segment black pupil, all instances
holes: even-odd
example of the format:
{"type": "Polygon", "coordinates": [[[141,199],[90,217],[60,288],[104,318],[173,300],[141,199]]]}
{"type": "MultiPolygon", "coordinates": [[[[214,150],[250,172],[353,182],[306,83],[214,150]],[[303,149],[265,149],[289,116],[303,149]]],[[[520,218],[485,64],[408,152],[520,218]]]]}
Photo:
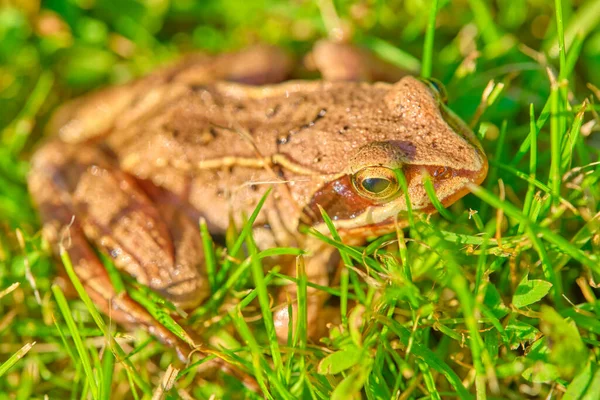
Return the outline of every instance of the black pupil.
{"type": "Polygon", "coordinates": [[[377,194],[382,192],[387,189],[390,185],[390,181],[384,178],[370,177],[372,178],[367,178],[362,181],[362,185],[365,190],[369,192],[377,194]]]}

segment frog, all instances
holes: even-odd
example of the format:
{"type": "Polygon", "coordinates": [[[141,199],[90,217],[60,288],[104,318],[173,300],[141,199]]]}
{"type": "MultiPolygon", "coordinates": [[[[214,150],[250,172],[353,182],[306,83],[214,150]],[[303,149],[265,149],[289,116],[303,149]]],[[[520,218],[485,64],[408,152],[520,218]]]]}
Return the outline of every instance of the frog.
{"type": "MultiPolygon", "coordinates": [[[[44,234],[56,254],[67,251],[77,276],[98,308],[121,326],[143,327],[162,342],[177,349],[181,359],[187,359],[191,347],[158,322],[143,306],[115,288],[99,253],[109,258],[117,269],[183,309],[192,309],[212,296],[198,221],[204,222],[212,235],[223,236],[231,224],[240,229],[264,197],[264,202],[252,226],[252,235],[259,249],[294,246],[306,252],[305,268],[308,282],[308,324],[311,338],[330,318],[326,313],[328,296],[313,287],[333,285],[341,264],[338,251],[306,232],[310,230],[330,235],[326,214],[344,243],[359,245],[372,238],[407,226],[407,210],[428,215],[437,211],[425,189],[425,180],[430,178],[440,203],[446,208],[470,192],[469,187],[483,182],[489,165],[479,140],[466,124],[448,106],[440,83],[404,74],[369,74],[369,63],[344,47],[321,44],[314,63],[323,71],[327,62],[342,60],[344,68],[335,67],[320,80],[290,79],[295,64],[283,50],[267,46],[213,56],[190,56],[176,64],[129,83],[107,88],[77,99],[59,109],[48,125],[49,138],[33,153],[27,185],[41,217],[44,234]],[[376,81],[378,76],[391,76],[390,82],[376,81]]],[[[280,289],[272,314],[279,339],[286,340],[297,314],[294,283],[280,289]]],[[[293,260],[284,271],[293,277],[295,268],[293,260]]]]}

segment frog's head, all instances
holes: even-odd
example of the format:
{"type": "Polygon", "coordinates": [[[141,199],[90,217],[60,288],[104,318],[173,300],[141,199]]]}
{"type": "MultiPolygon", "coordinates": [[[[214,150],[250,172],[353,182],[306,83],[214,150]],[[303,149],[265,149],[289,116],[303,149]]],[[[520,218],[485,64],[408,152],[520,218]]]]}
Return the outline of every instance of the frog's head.
{"type": "Polygon", "coordinates": [[[463,121],[445,106],[445,97],[440,83],[406,77],[391,86],[385,98],[384,117],[387,131],[374,140],[363,144],[352,154],[347,155],[347,165],[343,171],[327,180],[314,194],[304,210],[304,221],[313,226],[325,230],[319,208],[323,208],[333,221],[340,233],[353,236],[369,236],[393,231],[396,220],[404,224],[407,209],[406,196],[401,184],[402,174],[406,179],[409,199],[413,210],[427,213],[436,211],[424,189],[425,176],[430,176],[438,198],[445,207],[450,205],[468,193],[468,183],[479,184],[484,180],[488,170],[487,160],[476,137],[463,121]]]}

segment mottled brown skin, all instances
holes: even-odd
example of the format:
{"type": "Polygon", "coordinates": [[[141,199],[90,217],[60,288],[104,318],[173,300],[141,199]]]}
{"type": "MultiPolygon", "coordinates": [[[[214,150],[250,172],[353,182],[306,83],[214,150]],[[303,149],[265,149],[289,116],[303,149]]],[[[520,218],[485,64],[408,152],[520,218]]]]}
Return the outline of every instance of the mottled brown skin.
{"type": "MultiPolygon", "coordinates": [[[[432,175],[438,197],[446,207],[467,193],[467,183],[481,183],[487,172],[487,160],[472,132],[442,104],[438,95],[426,82],[407,76],[393,84],[353,82],[297,81],[253,87],[242,83],[263,84],[282,80],[291,66],[284,54],[272,49],[262,48],[256,52],[228,55],[212,60],[197,58],[122,87],[107,89],[71,103],[56,115],[50,129],[57,135],[37,151],[32,160],[29,187],[40,212],[49,241],[57,246],[68,231],[68,250],[80,278],[99,307],[119,323],[143,325],[162,340],[186,353],[177,339],[127,296],[117,295],[91,246],[110,255],[116,266],[179,305],[189,308],[203,301],[209,294],[197,221],[202,216],[213,234],[224,234],[232,215],[238,225],[242,214],[250,215],[267,189],[274,188],[255,223],[254,234],[259,247],[298,246],[314,254],[306,261],[309,280],[327,286],[338,262],[334,250],[298,233],[301,223],[326,232],[318,207],[323,207],[347,242],[361,243],[366,237],[393,231],[399,214],[406,210],[405,196],[398,189],[385,199],[370,199],[357,190],[357,174],[378,167],[385,171],[402,170],[407,179],[413,210],[434,211],[423,187],[423,174],[432,175]]],[[[310,290],[309,325],[318,331],[318,313],[327,298],[310,290]]],[[[287,337],[287,306],[283,305],[274,314],[280,337],[287,337]]],[[[292,286],[280,298],[294,294],[292,286]]]]}

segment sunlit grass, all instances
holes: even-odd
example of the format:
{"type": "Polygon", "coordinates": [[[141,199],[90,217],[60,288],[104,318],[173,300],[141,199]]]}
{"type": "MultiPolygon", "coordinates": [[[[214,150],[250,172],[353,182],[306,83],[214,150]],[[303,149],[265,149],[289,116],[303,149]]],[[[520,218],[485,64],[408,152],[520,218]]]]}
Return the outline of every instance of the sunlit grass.
{"type": "Polygon", "coordinates": [[[228,231],[224,248],[215,244],[204,221],[199,221],[211,292],[208,300],[182,317],[167,303],[108,268],[119,289],[138,299],[175,334],[185,338],[182,328],[195,329],[204,342],[187,367],[178,361],[174,352],[143,331],[129,332],[100,315],[74,273],[66,252],[60,261],[51,257],[25,186],[29,157],[56,105],[99,86],[130,80],[190,50],[226,51],[259,41],[278,44],[301,57],[315,40],[328,36],[317,2],[160,1],[149,4],[125,0],[117,10],[111,1],[24,3],[22,8],[0,8],[0,398],[150,398],[154,396],[204,398],[333,398],[404,399],[481,398],[599,398],[600,312],[597,299],[600,274],[600,178],[597,124],[600,59],[600,0],[543,2],[429,1],[333,3],[343,23],[352,28],[352,40],[411,73],[439,79],[447,86],[450,107],[471,125],[480,138],[491,163],[488,179],[460,202],[428,218],[408,210],[406,227],[357,247],[344,242],[329,222],[330,236],[308,228],[305,233],[337,248],[344,266],[336,286],[318,287],[306,277],[304,250],[290,247],[258,251],[250,231],[255,212],[240,231],[228,231]],[[329,336],[316,343],[307,339],[309,297],[312,289],[327,292],[339,306],[340,325],[331,326],[329,336]],[[296,284],[297,319],[289,323],[296,328],[284,344],[277,341],[272,319],[278,287],[296,284]],[[282,255],[296,263],[297,277],[283,275],[281,265],[267,271],[265,259],[282,255]],[[80,300],[67,300],[69,286],[54,280],[64,269],[80,300]],[[160,386],[174,376],[173,389],[160,386]]]}

